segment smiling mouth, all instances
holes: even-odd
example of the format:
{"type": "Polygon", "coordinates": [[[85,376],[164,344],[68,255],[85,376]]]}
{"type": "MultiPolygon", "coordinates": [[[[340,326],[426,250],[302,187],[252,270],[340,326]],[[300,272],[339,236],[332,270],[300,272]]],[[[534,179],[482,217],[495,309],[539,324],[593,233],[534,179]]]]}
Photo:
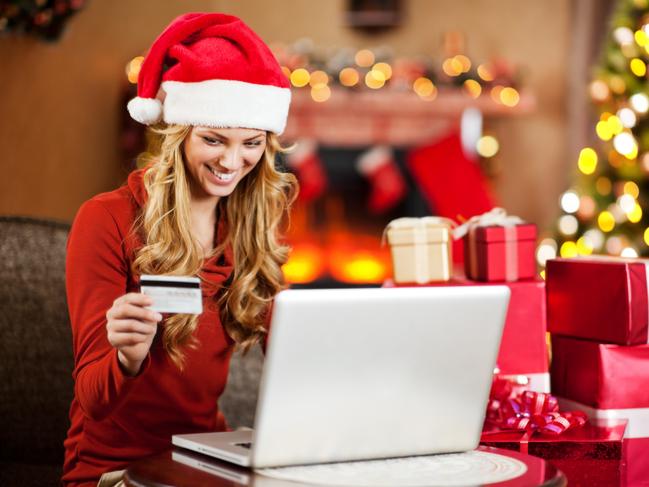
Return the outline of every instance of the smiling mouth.
{"type": "Polygon", "coordinates": [[[218,179],[225,182],[230,181],[234,178],[236,172],[228,173],[223,173],[216,170],[212,167],[208,165],[206,165],[206,166],[211,173],[218,179]]]}

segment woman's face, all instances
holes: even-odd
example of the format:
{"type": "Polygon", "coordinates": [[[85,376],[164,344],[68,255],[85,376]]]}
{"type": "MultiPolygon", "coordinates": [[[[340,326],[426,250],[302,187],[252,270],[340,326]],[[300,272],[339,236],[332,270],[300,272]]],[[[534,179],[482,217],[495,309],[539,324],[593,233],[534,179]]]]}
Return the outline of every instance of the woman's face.
{"type": "Polygon", "coordinates": [[[240,180],[248,174],[262,158],[266,145],[266,132],[262,130],[238,128],[214,128],[197,126],[192,128],[184,142],[184,151],[186,166],[191,178],[190,185],[193,197],[200,199],[228,196],[234,189],[240,180]]]}

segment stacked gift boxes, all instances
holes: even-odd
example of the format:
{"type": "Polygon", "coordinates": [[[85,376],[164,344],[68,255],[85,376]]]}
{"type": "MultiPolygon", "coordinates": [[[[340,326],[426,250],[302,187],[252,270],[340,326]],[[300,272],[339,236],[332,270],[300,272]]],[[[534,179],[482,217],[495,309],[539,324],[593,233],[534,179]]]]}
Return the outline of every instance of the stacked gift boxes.
{"type": "MultiPolygon", "coordinates": [[[[473,218],[459,227],[446,220],[435,218],[419,219],[401,219],[388,226],[386,234],[391,247],[394,269],[394,282],[388,282],[385,286],[440,285],[507,285],[512,292],[498,359],[498,372],[494,382],[511,381],[512,393],[508,400],[525,397],[521,394],[549,392],[548,356],[546,342],[546,324],[548,314],[554,321],[551,326],[558,326],[557,312],[574,313],[561,322],[571,337],[594,338],[592,324],[580,328],[585,335],[574,334],[579,321],[587,324],[589,316],[611,320],[610,311],[616,307],[591,294],[576,294],[584,306],[594,301],[607,310],[591,308],[591,313],[565,307],[571,296],[584,287],[574,287],[569,280],[563,291],[546,297],[546,282],[535,278],[536,227],[515,217],[509,217],[499,208],[489,213],[473,218]],[[452,271],[449,241],[460,236],[464,241],[464,276],[452,271]],[[554,307],[546,314],[546,303],[554,307]]],[[[560,356],[553,366],[553,393],[563,394],[560,421],[569,420],[573,424],[557,434],[544,433],[541,429],[504,429],[503,423],[487,421],[483,443],[524,451],[561,463],[560,467],[590,485],[618,485],[624,482],[624,450],[622,444],[627,425],[626,419],[617,419],[615,414],[592,415],[597,417],[584,425],[578,413],[571,412],[580,409],[590,412],[580,392],[590,384],[600,369],[583,367],[584,355],[561,354],[558,349],[563,341],[576,338],[555,338],[555,354],[560,356]],[[577,371],[564,382],[557,382],[559,369],[577,371]],[[579,370],[590,371],[586,376],[579,376],[579,370]],[[577,363],[563,364],[576,358],[577,363]]],[[[647,340],[646,273],[628,279],[632,284],[645,282],[644,318],[634,307],[624,316],[630,317],[625,333],[637,340],[647,340]],[[639,331],[638,324],[644,319],[645,328],[639,331]]],[[[590,275],[585,279],[587,286],[596,287],[603,282],[609,283],[609,277],[590,275]]],[[[553,278],[553,262],[548,265],[548,291],[553,278]]],[[[540,394],[538,398],[546,402],[555,400],[552,396],[540,394]]],[[[555,403],[553,409],[547,408],[549,414],[558,414],[555,403]]],[[[596,329],[610,331],[610,326],[596,329]]],[[[489,406],[498,403],[491,398],[489,406]]],[[[611,361],[608,355],[604,362],[611,361]]]]}
{"type": "Polygon", "coordinates": [[[386,282],[385,286],[440,285],[460,286],[471,285],[506,285],[512,290],[497,363],[497,371],[500,377],[507,378],[527,389],[548,393],[550,385],[546,339],[545,282],[535,278],[536,271],[534,253],[536,238],[536,227],[512,216],[507,216],[503,210],[497,208],[486,214],[473,218],[459,228],[449,219],[435,217],[415,218],[401,218],[390,223],[386,229],[386,236],[392,252],[394,281],[386,282]],[[451,244],[454,238],[464,238],[466,277],[452,269],[451,244]]]}
{"type": "Polygon", "coordinates": [[[649,262],[638,259],[628,259],[609,257],[588,257],[568,259],[554,259],[547,262],[547,298],[549,330],[552,334],[552,362],[551,373],[552,389],[563,407],[582,410],[592,418],[607,419],[623,418],[628,420],[625,436],[627,440],[627,485],[648,485],[640,483],[649,477],[646,470],[649,460],[649,303],[648,295],[649,262]]]}

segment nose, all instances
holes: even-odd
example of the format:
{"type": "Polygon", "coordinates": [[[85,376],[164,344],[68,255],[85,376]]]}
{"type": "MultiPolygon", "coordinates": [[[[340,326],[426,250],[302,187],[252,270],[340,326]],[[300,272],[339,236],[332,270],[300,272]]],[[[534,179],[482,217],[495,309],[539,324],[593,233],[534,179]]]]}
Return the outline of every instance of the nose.
{"type": "Polygon", "coordinates": [[[244,162],[241,156],[241,148],[233,145],[233,146],[227,148],[220,161],[219,161],[221,166],[231,171],[235,171],[242,167],[244,162]]]}

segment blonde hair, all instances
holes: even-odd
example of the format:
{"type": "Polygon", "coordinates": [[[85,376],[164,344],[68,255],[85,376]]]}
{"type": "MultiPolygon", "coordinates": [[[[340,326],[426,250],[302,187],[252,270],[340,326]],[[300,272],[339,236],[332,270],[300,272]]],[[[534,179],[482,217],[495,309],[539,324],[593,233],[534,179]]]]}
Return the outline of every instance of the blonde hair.
{"type": "MultiPolygon", "coordinates": [[[[222,325],[231,338],[245,351],[263,338],[267,331],[265,325],[271,302],[276,294],[286,287],[281,268],[288,258],[289,247],[279,241],[279,237],[284,224],[288,224],[288,212],[297,195],[297,180],[292,174],[278,171],[274,166],[277,153],[289,150],[281,146],[275,134],[267,132],[265,152],[253,170],[244,177],[229,196],[220,198],[217,206],[218,214],[228,223],[226,236],[213,252],[218,258],[229,246],[232,250],[234,270],[228,285],[213,297],[218,306],[222,325]]],[[[139,163],[148,163],[151,167],[144,173],[144,186],[149,198],[133,226],[143,244],[137,251],[131,270],[137,274],[198,275],[205,257],[191,230],[190,188],[183,155],[183,143],[192,127],[172,125],[152,128],[149,133],[149,150],[140,156],[139,163]]],[[[180,314],[169,317],[164,323],[162,340],[164,347],[173,362],[182,370],[184,357],[182,348],[186,346],[195,347],[197,342],[193,335],[198,323],[198,316],[180,314]]]]}

